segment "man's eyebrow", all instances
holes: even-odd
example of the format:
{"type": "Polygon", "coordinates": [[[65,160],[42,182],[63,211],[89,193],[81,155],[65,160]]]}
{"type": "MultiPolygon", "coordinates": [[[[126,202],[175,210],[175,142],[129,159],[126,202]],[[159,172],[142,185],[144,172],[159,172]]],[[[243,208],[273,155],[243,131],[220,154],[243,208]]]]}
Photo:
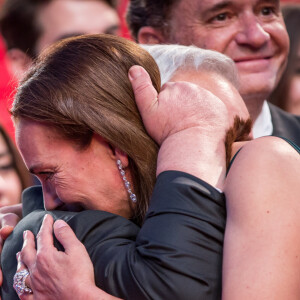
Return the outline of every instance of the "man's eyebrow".
{"type": "Polygon", "coordinates": [[[275,4],[279,6],[280,1],[278,0],[259,0],[257,1],[258,5],[260,3],[266,3],[275,4]]]}
{"type": "Polygon", "coordinates": [[[233,6],[233,2],[231,1],[225,1],[218,3],[209,8],[203,12],[204,14],[208,13],[212,13],[220,10],[230,6],[233,6]]]}
{"type": "MultiPolygon", "coordinates": [[[[226,0],[228,1],[223,1],[218,3],[207,9],[202,12],[203,15],[216,12],[225,8],[230,7],[236,5],[231,1],[230,1],[226,0]]],[[[280,0],[257,0],[256,5],[262,3],[267,3],[274,4],[278,6],[279,6],[280,0]]]]}

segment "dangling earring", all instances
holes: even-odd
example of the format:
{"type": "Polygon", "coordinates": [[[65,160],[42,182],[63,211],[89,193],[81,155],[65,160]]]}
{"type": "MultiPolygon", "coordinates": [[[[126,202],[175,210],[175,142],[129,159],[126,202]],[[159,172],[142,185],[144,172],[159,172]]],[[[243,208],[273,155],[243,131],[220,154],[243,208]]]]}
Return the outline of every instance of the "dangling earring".
{"type": "Polygon", "coordinates": [[[129,194],[131,200],[135,203],[137,200],[136,196],[133,192],[132,194],[132,191],[130,187],[130,184],[125,175],[125,172],[122,165],[121,160],[117,160],[117,165],[122,178],[124,182],[126,188],[129,194]]]}

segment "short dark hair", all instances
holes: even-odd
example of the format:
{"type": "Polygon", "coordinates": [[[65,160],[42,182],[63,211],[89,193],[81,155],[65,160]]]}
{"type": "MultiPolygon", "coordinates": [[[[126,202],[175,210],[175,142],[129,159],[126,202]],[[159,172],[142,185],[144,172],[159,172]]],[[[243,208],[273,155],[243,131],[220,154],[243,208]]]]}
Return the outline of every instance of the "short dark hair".
{"type": "MultiPolygon", "coordinates": [[[[37,55],[35,51],[37,41],[42,33],[42,29],[37,21],[37,16],[41,8],[54,0],[5,0],[1,7],[0,16],[0,30],[6,44],[7,49],[18,48],[34,59],[37,55]]],[[[116,0],[96,0],[104,2],[116,9],[116,0]]]]}
{"type": "Polygon", "coordinates": [[[159,28],[165,35],[167,30],[167,23],[170,17],[171,10],[175,3],[179,2],[181,0],[131,0],[128,7],[126,19],[131,33],[134,39],[137,40],[137,36],[140,29],[145,26],[150,26],[155,28],[159,28]]]}

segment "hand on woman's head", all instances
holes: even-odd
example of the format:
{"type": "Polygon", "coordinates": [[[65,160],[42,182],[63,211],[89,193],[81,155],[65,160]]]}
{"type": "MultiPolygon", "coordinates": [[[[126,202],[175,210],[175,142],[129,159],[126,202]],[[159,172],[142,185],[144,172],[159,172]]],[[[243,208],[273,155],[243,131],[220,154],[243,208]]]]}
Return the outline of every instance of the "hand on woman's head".
{"type": "Polygon", "coordinates": [[[220,133],[224,136],[229,124],[228,113],[226,107],[222,101],[208,90],[194,84],[184,82],[168,83],[164,85],[159,95],[152,85],[149,75],[142,67],[134,66],[129,70],[129,77],[131,81],[135,95],[135,99],[143,119],[144,124],[149,134],[160,144],[170,136],[188,129],[197,127],[208,133],[220,133]]]}
{"type": "Polygon", "coordinates": [[[225,147],[224,142],[227,131],[230,125],[227,108],[221,100],[209,91],[197,85],[185,82],[166,83],[158,95],[155,90],[147,73],[144,69],[138,66],[134,66],[129,70],[129,75],[133,88],[137,105],[148,133],[160,146],[157,164],[157,175],[165,171],[172,170],[187,172],[206,181],[212,185],[222,189],[226,171],[225,152],[225,147]],[[195,164],[196,161],[200,163],[195,164]]]}

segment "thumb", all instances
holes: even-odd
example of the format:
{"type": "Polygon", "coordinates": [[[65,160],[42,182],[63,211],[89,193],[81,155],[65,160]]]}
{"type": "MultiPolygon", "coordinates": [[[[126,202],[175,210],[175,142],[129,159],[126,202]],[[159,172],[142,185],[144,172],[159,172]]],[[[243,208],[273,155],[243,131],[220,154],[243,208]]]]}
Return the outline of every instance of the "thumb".
{"type": "Polygon", "coordinates": [[[61,244],[64,248],[67,254],[71,252],[71,250],[80,245],[82,245],[80,241],[77,238],[75,234],[71,228],[65,221],[61,220],[57,220],[54,224],[54,233],[57,239],[61,244]]]}
{"type": "Polygon", "coordinates": [[[147,113],[151,113],[151,107],[157,103],[157,98],[158,94],[154,87],[153,87],[151,79],[149,75],[146,70],[142,67],[137,65],[131,67],[129,71],[129,77],[134,93],[137,106],[143,119],[146,117],[147,113]]]}

